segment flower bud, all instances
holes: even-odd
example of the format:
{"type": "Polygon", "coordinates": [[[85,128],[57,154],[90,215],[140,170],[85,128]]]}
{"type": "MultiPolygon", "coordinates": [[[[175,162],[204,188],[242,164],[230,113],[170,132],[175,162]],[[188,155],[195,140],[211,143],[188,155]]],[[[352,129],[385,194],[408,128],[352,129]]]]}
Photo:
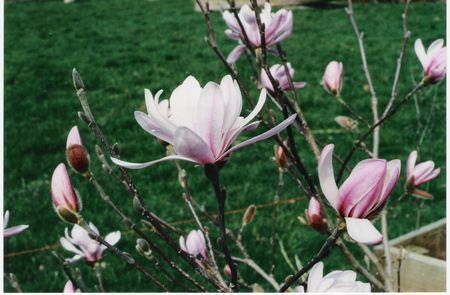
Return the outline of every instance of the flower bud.
{"type": "MultiPolygon", "coordinates": [[[[275,150],[275,160],[279,167],[279,168],[283,170],[286,169],[287,165],[287,158],[285,153],[283,149],[280,145],[278,145],[275,150]]],[[[283,140],[283,145],[287,147],[288,145],[288,143],[286,139],[284,142],[283,140]]]]}
{"type": "Polygon", "coordinates": [[[342,87],[342,80],[343,66],[342,62],[332,61],[327,66],[325,70],[322,82],[323,86],[327,92],[334,94],[338,94],[341,91],[342,87]]]}
{"type": "Polygon", "coordinates": [[[244,226],[250,223],[252,220],[254,216],[256,209],[255,205],[251,204],[246,210],[243,216],[242,225],[244,226]]]}
{"type": "Polygon", "coordinates": [[[334,118],[336,119],[335,120],[338,125],[345,129],[354,130],[357,126],[358,125],[357,121],[354,120],[346,116],[338,116],[334,118]]]}
{"type": "Polygon", "coordinates": [[[227,264],[225,265],[223,270],[225,275],[229,278],[233,277],[232,276],[232,274],[230,266],[227,264]]]}
{"type": "Polygon", "coordinates": [[[310,200],[308,208],[306,211],[306,216],[311,226],[316,229],[319,230],[323,229],[325,225],[321,211],[320,203],[318,202],[316,198],[312,197],[310,200]]]}
{"type": "Polygon", "coordinates": [[[67,138],[66,149],[66,153],[67,159],[70,165],[76,172],[83,173],[87,172],[89,169],[89,158],[87,153],[83,145],[77,126],[74,126],[70,131],[67,138]]]}
{"type": "Polygon", "coordinates": [[[78,220],[77,213],[81,211],[81,201],[75,192],[70,180],[66,167],[63,163],[60,163],[55,170],[52,176],[51,183],[51,188],[52,200],[54,208],[57,213],[63,220],[67,222],[74,223],[74,221],[78,220]]]}
{"type": "Polygon", "coordinates": [[[152,252],[148,243],[148,242],[143,239],[137,239],[136,242],[136,250],[142,255],[148,257],[152,254],[152,252]]]}

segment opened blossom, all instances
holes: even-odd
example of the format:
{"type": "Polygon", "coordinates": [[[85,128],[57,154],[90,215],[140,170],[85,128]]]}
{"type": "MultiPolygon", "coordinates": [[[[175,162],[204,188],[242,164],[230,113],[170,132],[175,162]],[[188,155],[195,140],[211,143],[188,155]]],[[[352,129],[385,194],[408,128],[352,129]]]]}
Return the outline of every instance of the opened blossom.
{"type": "Polygon", "coordinates": [[[26,230],[29,226],[27,225],[20,225],[7,228],[9,221],[9,219],[10,215],[8,210],[7,210],[4,215],[4,224],[3,222],[4,230],[3,237],[6,238],[8,238],[19,234],[26,230]]]}
{"type": "Polygon", "coordinates": [[[377,215],[387,201],[398,180],[400,173],[401,164],[400,160],[387,161],[382,159],[370,159],[364,160],[358,163],[344,183],[338,188],[335,181],[332,163],[334,145],[330,144],[323,149],[319,162],[318,169],[319,180],[321,188],[325,196],[331,205],[338,213],[341,217],[345,218],[347,231],[350,237],[358,242],[366,244],[379,244],[382,240],[382,236],[378,230],[374,227],[370,220],[377,215]]]}
{"type": "Polygon", "coordinates": [[[342,62],[332,61],[327,66],[324,73],[322,81],[322,84],[326,91],[333,94],[336,94],[340,92],[342,88],[343,76],[343,66],[342,62]]]}
{"type": "Polygon", "coordinates": [[[425,78],[432,83],[437,83],[445,77],[446,73],[446,47],[442,45],[444,44],[444,40],[442,39],[435,40],[428,48],[426,52],[421,39],[417,39],[415,42],[415,51],[418,58],[423,68],[425,78]]]}
{"type": "MultiPolygon", "coordinates": [[[[291,79],[292,81],[295,71],[289,62],[286,65],[288,69],[289,77],[286,73],[285,65],[279,64],[272,65],[269,70],[272,76],[278,83],[281,90],[291,89],[291,84],[290,86],[289,79],[291,79]]],[[[271,81],[269,77],[263,68],[261,71],[261,82],[262,86],[274,93],[274,88],[271,81]]],[[[306,82],[292,82],[293,89],[298,89],[306,87],[306,82]]]]}
{"type": "MultiPolygon", "coordinates": [[[[242,29],[234,14],[228,11],[224,11],[222,17],[229,28],[224,32],[228,37],[233,40],[239,41],[240,44],[234,48],[227,58],[227,61],[232,64],[236,62],[240,55],[244,52],[246,47],[243,43],[246,43],[245,34],[252,49],[261,48],[261,35],[259,30],[255,13],[248,5],[243,5],[239,11],[238,16],[242,25],[242,29]]],[[[271,13],[271,5],[266,1],[264,7],[260,12],[260,19],[265,28],[264,35],[266,47],[270,47],[286,39],[291,35],[293,26],[293,17],[292,12],[285,9],[281,9],[275,13],[271,13]]]]}
{"type": "MultiPolygon", "coordinates": [[[[99,261],[102,257],[104,250],[108,248],[99,242],[95,240],[90,238],[88,232],[79,225],[75,224],[72,229],[70,235],[67,228],[65,230],[65,236],[60,238],[60,242],[64,249],[71,252],[75,254],[69,261],[73,262],[84,258],[86,262],[93,263],[99,261]]],[[[114,245],[120,240],[121,236],[120,231],[112,232],[105,236],[104,240],[110,244],[114,245]]],[[[99,232],[95,225],[89,222],[89,226],[97,235],[99,232]]]]}
{"type": "MultiPolygon", "coordinates": [[[[306,292],[308,293],[367,293],[371,292],[371,287],[369,283],[364,283],[356,280],[357,276],[356,272],[348,270],[346,271],[333,271],[324,276],[323,275],[323,270],[324,266],[323,262],[317,262],[311,269],[309,273],[306,292]]],[[[304,286],[299,286],[296,290],[296,292],[303,293],[305,292],[304,286]]]]}
{"type": "Polygon", "coordinates": [[[213,82],[208,82],[203,89],[196,79],[190,76],[179,86],[174,90],[169,100],[159,101],[161,90],[154,97],[149,90],[145,90],[146,105],[148,114],[139,111],[135,111],[135,117],[140,126],[147,132],[172,145],[176,154],[145,163],[132,163],[112,158],[113,162],[121,166],[132,169],[144,168],[166,160],[184,160],[204,165],[212,164],[225,159],[233,152],[254,143],[271,137],[279,133],[295,120],[295,114],[291,116],[275,127],[257,136],[236,145],[232,146],[234,142],[240,134],[245,131],[254,130],[260,122],[252,122],[264,105],[266,98],[266,89],[262,90],[257,104],[247,117],[240,116],[242,109],[242,96],[237,82],[228,75],[222,79],[220,85],[213,82]]]}
{"type": "Polygon", "coordinates": [[[407,162],[407,170],[406,172],[407,182],[406,186],[409,191],[413,193],[418,193],[421,197],[424,192],[417,190],[419,186],[430,181],[435,178],[440,174],[440,168],[435,168],[435,163],[431,160],[424,162],[420,163],[416,165],[417,155],[417,151],[410,152],[407,162]]]}
{"type": "Polygon", "coordinates": [[[202,231],[200,230],[192,230],[188,235],[186,239],[184,236],[180,236],[179,241],[179,245],[182,250],[187,253],[194,256],[199,256],[199,255],[205,259],[206,261],[208,258],[207,253],[207,249],[206,245],[205,238],[202,231]]]}

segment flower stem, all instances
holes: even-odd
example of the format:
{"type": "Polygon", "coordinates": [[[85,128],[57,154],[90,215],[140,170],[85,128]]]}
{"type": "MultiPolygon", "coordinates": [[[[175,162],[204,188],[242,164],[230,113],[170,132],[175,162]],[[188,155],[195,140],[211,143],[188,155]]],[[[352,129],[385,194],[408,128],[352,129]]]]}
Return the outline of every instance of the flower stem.
{"type": "Polygon", "coordinates": [[[237,283],[237,271],[236,266],[232,258],[227,245],[227,240],[225,224],[225,207],[226,191],[220,187],[219,176],[219,167],[215,164],[207,164],[204,168],[205,174],[210,181],[213,187],[216,196],[218,209],[218,218],[220,234],[220,242],[225,259],[230,268],[231,272],[231,287],[234,292],[238,292],[239,290],[237,283]]]}

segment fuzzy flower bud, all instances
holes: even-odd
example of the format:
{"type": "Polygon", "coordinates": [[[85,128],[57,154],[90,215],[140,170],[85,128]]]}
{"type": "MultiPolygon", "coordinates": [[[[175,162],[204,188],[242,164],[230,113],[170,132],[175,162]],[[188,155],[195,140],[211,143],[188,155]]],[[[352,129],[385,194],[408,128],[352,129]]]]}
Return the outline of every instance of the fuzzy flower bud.
{"type": "Polygon", "coordinates": [[[318,202],[316,198],[312,197],[310,200],[308,208],[305,213],[306,216],[309,222],[312,227],[318,230],[320,230],[324,228],[325,224],[323,221],[323,217],[321,211],[320,203],[318,202]]]}
{"type": "MultiPolygon", "coordinates": [[[[285,153],[283,149],[279,144],[275,149],[275,160],[279,167],[279,168],[283,170],[287,168],[287,158],[285,153]]],[[[286,139],[283,143],[284,146],[288,146],[288,143],[286,139]]]]}
{"type": "Polygon", "coordinates": [[[335,120],[338,125],[345,129],[353,130],[357,127],[358,123],[358,122],[346,116],[339,116],[335,117],[335,120]]]}
{"type": "Polygon", "coordinates": [[[252,220],[256,211],[256,209],[255,205],[251,204],[246,210],[243,216],[242,225],[244,226],[250,223],[252,220]]]}
{"type": "Polygon", "coordinates": [[[67,159],[70,165],[76,172],[83,173],[87,172],[89,168],[89,158],[87,153],[83,145],[77,126],[74,126],[70,131],[67,138],[66,147],[66,153],[67,159]]]}

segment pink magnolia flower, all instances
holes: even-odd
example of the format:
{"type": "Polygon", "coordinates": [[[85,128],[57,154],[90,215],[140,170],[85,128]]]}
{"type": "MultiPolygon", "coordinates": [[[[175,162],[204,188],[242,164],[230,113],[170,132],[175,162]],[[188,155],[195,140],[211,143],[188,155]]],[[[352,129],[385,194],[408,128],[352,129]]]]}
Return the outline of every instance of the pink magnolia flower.
{"type": "Polygon", "coordinates": [[[342,88],[343,74],[343,66],[342,62],[332,61],[326,67],[322,81],[322,83],[324,87],[327,92],[335,94],[340,92],[342,88]]]}
{"type": "MultiPolygon", "coordinates": [[[[73,262],[83,258],[88,262],[91,263],[101,260],[102,254],[107,247],[101,244],[97,240],[91,239],[85,229],[76,224],[72,228],[70,236],[67,228],[65,228],[65,237],[60,237],[60,242],[64,249],[71,252],[75,254],[69,261],[73,262]]],[[[120,240],[121,236],[120,231],[115,231],[110,233],[103,239],[110,244],[114,245],[120,240]]],[[[90,228],[96,233],[99,234],[99,232],[93,223],[89,223],[90,228]]]]}
{"type": "Polygon", "coordinates": [[[320,203],[318,202],[316,198],[312,197],[310,200],[308,208],[306,211],[306,216],[311,226],[319,230],[322,229],[325,225],[323,221],[323,217],[321,211],[320,203]]]}
{"type": "Polygon", "coordinates": [[[416,165],[417,155],[417,151],[410,152],[407,162],[407,169],[406,173],[407,179],[407,188],[413,191],[418,187],[423,184],[430,181],[435,178],[440,174],[440,168],[435,169],[435,163],[430,160],[416,165]]]}
{"type": "Polygon", "coordinates": [[[140,126],[147,132],[172,145],[176,154],[145,163],[131,163],[112,158],[113,162],[121,166],[132,169],[144,168],[166,160],[184,160],[200,164],[211,164],[223,160],[233,152],[253,143],[269,138],[280,132],[295,120],[295,114],[290,117],[269,131],[231,147],[233,143],[241,132],[255,129],[260,122],[251,122],[263,107],[266,97],[266,90],[262,90],[254,110],[245,118],[240,115],[242,108],[242,96],[237,82],[228,75],[222,79],[220,85],[213,82],[207,83],[205,87],[201,88],[198,82],[194,77],[190,76],[178,87],[174,90],[169,100],[158,101],[162,91],[158,92],[154,98],[149,90],[145,90],[146,101],[148,114],[139,111],[135,111],[135,117],[140,126]]]}
{"type": "MultiPolygon", "coordinates": [[[[290,89],[289,78],[286,74],[284,65],[280,64],[276,64],[271,66],[269,70],[272,76],[279,84],[280,90],[285,90],[290,89]]],[[[264,69],[262,69],[261,74],[261,84],[267,89],[274,92],[274,89],[269,77],[264,69]]],[[[293,82],[293,87],[296,89],[304,88],[306,84],[305,82],[293,82]]],[[[295,72],[290,63],[287,63],[288,71],[292,80],[295,72]]]]}
{"type": "Polygon", "coordinates": [[[415,41],[415,51],[417,56],[419,60],[422,65],[424,72],[424,76],[428,78],[431,83],[437,83],[445,77],[446,73],[446,47],[443,47],[444,39],[439,39],[434,41],[429,47],[426,53],[422,42],[420,38],[415,41]]]}
{"type": "Polygon", "coordinates": [[[74,285],[71,280],[70,281],[69,279],[65,285],[63,292],[64,293],[74,293],[78,291],[76,290],[74,285]]]}
{"type": "Polygon", "coordinates": [[[4,222],[3,227],[4,225],[4,232],[3,234],[4,238],[8,238],[19,234],[26,230],[29,226],[30,225],[20,225],[7,228],[9,221],[9,217],[10,215],[8,210],[7,210],[4,215],[4,222]]]}
{"type": "Polygon", "coordinates": [[[71,212],[77,212],[81,211],[81,204],[80,200],[75,192],[70,180],[66,167],[62,162],[56,168],[52,176],[51,183],[51,187],[52,201],[55,209],[59,214],[60,208],[62,208],[71,212]]]}
{"type": "MultiPolygon", "coordinates": [[[[275,13],[271,13],[271,6],[267,1],[260,13],[261,22],[265,27],[265,43],[268,48],[288,38],[292,32],[293,22],[293,17],[292,12],[285,9],[281,9],[275,13]]],[[[227,59],[228,62],[232,64],[236,62],[240,55],[244,52],[246,47],[242,44],[245,39],[244,35],[238,22],[233,13],[224,10],[222,17],[229,28],[224,32],[230,39],[239,41],[241,43],[231,51],[227,59]]],[[[243,5],[238,14],[241,23],[250,44],[247,44],[254,49],[261,47],[261,37],[256,18],[255,12],[247,5],[243,5]]]]}
{"type": "MultiPolygon", "coordinates": [[[[371,293],[371,287],[369,283],[364,283],[356,280],[357,276],[356,272],[348,270],[346,271],[333,271],[324,276],[323,275],[323,269],[324,267],[323,262],[319,262],[311,268],[309,273],[306,293],[371,293]]],[[[304,293],[305,291],[303,286],[296,287],[296,291],[300,293],[304,293]]]]}
{"type": "Polygon", "coordinates": [[[185,252],[189,253],[191,255],[196,256],[200,255],[202,257],[206,260],[208,259],[205,238],[202,231],[200,230],[192,230],[188,235],[186,239],[184,236],[180,236],[179,241],[179,245],[181,249],[185,252]]]}
{"type": "Polygon", "coordinates": [[[376,244],[382,242],[382,236],[370,221],[382,209],[398,180],[400,173],[401,164],[400,160],[393,160],[388,162],[381,159],[369,159],[359,162],[339,189],[336,184],[333,171],[332,160],[334,145],[330,144],[323,149],[319,162],[318,171],[320,185],[325,196],[331,205],[341,216],[345,218],[347,231],[351,238],[358,242],[366,244],[376,244]]]}
{"type": "Polygon", "coordinates": [[[68,161],[71,166],[76,172],[83,173],[87,172],[89,168],[89,160],[88,155],[83,145],[77,126],[74,126],[70,131],[67,138],[66,147],[66,153],[68,161]]]}

